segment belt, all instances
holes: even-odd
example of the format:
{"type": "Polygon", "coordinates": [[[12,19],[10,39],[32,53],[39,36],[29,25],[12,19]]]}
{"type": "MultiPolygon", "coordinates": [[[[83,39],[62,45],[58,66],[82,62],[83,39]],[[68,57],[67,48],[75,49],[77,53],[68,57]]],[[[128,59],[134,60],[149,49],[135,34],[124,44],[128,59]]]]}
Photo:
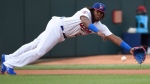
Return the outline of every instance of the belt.
{"type": "MultiPolygon", "coordinates": [[[[66,33],[63,33],[64,38],[66,38],[68,37],[64,34],[66,33]]],[[[60,26],[63,32],[64,28],[63,26],[62,26],[60,26]]]]}

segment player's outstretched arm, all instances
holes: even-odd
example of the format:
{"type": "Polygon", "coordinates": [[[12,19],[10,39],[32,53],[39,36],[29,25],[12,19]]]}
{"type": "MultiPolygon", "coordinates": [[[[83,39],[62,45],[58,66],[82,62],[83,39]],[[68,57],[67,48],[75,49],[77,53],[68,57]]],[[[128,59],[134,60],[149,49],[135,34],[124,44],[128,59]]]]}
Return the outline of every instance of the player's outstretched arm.
{"type": "Polygon", "coordinates": [[[97,32],[97,33],[103,40],[104,41],[108,40],[107,39],[106,35],[100,31],[97,32]]]}
{"type": "Polygon", "coordinates": [[[133,48],[132,48],[125,42],[119,37],[113,34],[112,34],[108,36],[107,35],[107,39],[108,39],[117,45],[129,51],[130,51],[131,54],[133,54],[133,48]]]}

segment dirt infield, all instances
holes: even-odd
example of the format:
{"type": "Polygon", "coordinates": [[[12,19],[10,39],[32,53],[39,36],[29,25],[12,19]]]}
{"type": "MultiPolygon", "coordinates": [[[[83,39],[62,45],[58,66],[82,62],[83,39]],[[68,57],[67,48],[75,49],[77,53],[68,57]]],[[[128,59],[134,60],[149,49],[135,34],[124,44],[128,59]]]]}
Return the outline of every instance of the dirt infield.
{"type": "Polygon", "coordinates": [[[16,70],[17,74],[150,74],[150,70],[16,70]]]}
{"type": "MultiPolygon", "coordinates": [[[[97,56],[92,56],[82,57],[66,58],[62,58],[50,59],[46,59],[38,60],[35,62],[34,62],[35,64],[46,65],[61,65],[61,64],[63,65],[68,64],[66,65],[71,64],[69,65],[74,64],[137,64],[137,62],[135,62],[135,60],[132,55],[99,55],[97,56]],[[128,57],[126,58],[128,59],[124,62],[121,61],[121,57],[124,56],[128,57]]],[[[150,64],[150,55],[147,55],[145,62],[142,64],[150,64]]]]}
{"type": "MultiPolygon", "coordinates": [[[[35,64],[36,65],[61,65],[61,64],[63,65],[68,64],[66,65],[71,64],[69,65],[74,64],[137,64],[134,59],[133,56],[129,55],[126,55],[127,59],[125,62],[123,62],[120,60],[122,55],[98,55],[100,56],[95,56],[81,57],[71,58],[67,58],[51,59],[41,59],[34,62],[33,65],[35,64]]],[[[150,74],[150,70],[14,70],[18,73],[16,74],[150,74]]],[[[147,58],[143,64],[150,64],[150,57],[148,54],[147,58]]]]}

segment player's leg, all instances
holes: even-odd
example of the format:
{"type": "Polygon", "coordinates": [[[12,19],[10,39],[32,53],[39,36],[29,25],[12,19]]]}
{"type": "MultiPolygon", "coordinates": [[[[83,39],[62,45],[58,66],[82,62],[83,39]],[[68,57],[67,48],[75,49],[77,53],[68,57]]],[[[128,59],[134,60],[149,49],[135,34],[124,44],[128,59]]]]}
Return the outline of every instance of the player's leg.
{"type": "Polygon", "coordinates": [[[40,41],[41,38],[43,34],[43,31],[38,37],[31,42],[23,45],[24,46],[22,46],[17,50],[13,53],[8,55],[5,55],[5,60],[10,59],[13,57],[16,57],[26,52],[35,48],[40,41]]]}
{"type": "Polygon", "coordinates": [[[17,50],[13,53],[8,55],[4,54],[2,54],[1,60],[2,58],[1,65],[1,73],[4,74],[6,70],[6,67],[3,63],[8,59],[12,59],[10,58],[16,57],[24,53],[25,52],[26,52],[35,48],[39,42],[41,37],[42,37],[42,32],[35,40],[29,43],[24,45],[17,50]]]}
{"type": "Polygon", "coordinates": [[[59,42],[63,41],[64,39],[64,37],[62,41],[62,32],[60,32],[61,30],[59,25],[58,27],[58,24],[54,25],[56,23],[57,23],[56,21],[52,21],[47,27],[48,27],[50,28],[46,28],[46,29],[43,34],[43,36],[42,36],[40,41],[38,45],[38,46],[33,49],[22,54],[17,57],[12,57],[14,58],[8,59],[8,60],[4,62],[5,66],[6,66],[13,69],[14,66],[20,67],[30,63],[36,60],[44,55],[50,50],[59,42]],[[53,25],[55,26],[49,26],[52,25],[53,25]]]}
{"type": "Polygon", "coordinates": [[[24,45],[17,50],[13,53],[8,55],[4,54],[2,54],[1,60],[2,58],[1,65],[1,73],[4,74],[6,70],[6,67],[3,63],[8,59],[12,59],[10,58],[16,57],[24,53],[25,52],[26,52],[35,48],[40,41],[41,36],[42,38],[42,32],[35,40],[29,43],[24,45]]]}

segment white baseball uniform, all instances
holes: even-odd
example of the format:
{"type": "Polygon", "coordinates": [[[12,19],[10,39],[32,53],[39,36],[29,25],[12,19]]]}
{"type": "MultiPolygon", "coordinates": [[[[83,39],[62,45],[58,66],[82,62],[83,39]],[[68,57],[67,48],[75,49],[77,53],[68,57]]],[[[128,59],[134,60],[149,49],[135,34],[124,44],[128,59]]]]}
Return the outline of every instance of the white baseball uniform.
{"type": "MultiPolygon", "coordinates": [[[[14,66],[19,67],[23,66],[32,62],[38,59],[44,55],[53,48],[56,44],[65,40],[64,35],[68,38],[75,37],[79,35],[86,35],[95,33],[93,32],[87,28],[86,29],[82,23],[81,24],[80,16],[86,16],[91,22],[91,14],[89,9],[85,8],[84,8],[79,11],[78,11],[71,17],[58,17],[54,16],[48,23],[47,27],[46,27],[45,31],[44,31],[35,39],[31,42],[22,46],[18,50],[11,54],[7,55],[5,55],[5,60],[4,65],[8,67],[13,68],[14,66]]],[[[107,36],[112,34],[106,26],[99,21],[100,22],[95,22],[94,25],[103,33],[107,36]]]]}

